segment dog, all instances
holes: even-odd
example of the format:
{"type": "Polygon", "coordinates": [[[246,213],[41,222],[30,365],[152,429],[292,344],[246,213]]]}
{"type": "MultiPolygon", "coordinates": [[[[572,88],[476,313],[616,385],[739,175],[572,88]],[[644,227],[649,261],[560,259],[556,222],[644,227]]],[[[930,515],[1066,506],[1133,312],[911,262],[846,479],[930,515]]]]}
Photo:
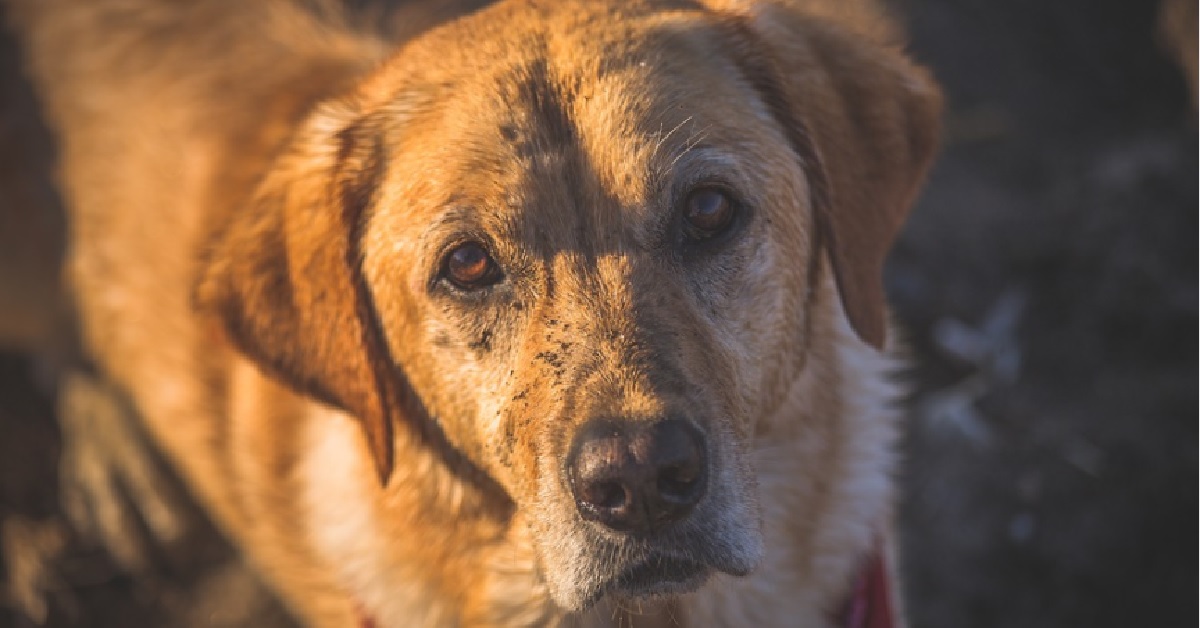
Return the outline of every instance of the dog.
{"type": "Polygon", "coordinates": [[[892,575],[896,361],[881,268],[936,152],[941,96],[931,76],[904,55],[888,18],[868,3],[753,0],[504,1],[427,28],[453,10],[404,6],[399,26],[372,28],[329,3],[12,0],[9,13],[60,148],[60,187],[70,216],[67,275],[84,349],[99,372],[127,395],[148,432],[216,522],[301,621],[314,626],[886,626],[902,621],[892,575]]]}

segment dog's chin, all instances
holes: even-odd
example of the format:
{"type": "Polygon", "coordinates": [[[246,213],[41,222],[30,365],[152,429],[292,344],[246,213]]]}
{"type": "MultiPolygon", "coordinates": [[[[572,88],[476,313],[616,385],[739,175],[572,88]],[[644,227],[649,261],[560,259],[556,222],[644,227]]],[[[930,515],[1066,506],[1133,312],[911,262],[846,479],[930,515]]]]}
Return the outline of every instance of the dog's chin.
{"type": "Polygon", "coordinates": [[[570,600],[558,600],[571,610],[578,611],[586,610],[605,597],[632,600],[679,595],[694,591],[705,583],[714,570],[710,566],[688,560],[665,557],[653,557],[634,563],[603,580],[569,596],[570,600]]]}
{"type": "Polygon", "coordinates": [[[569,612],[585,611],[603,598],[636,599],[681,595],[695,591],[717,572],[737,577],[749,575],[763,559],[762,535],[757,526],[739,527],[724,534],[712,534],[712,530],[687,530],[682,534],[667,534],[654,539],[608,539],[595,537],[574,547],[578,553],[568,558],[559,556],[552,560],[540,558],[548,594],[559,607],[569,612]]]}
{"type": "Polygon", "coordinates": [[[600,587],[600,595],[608,594],[631,599],[682,594],[696,590],[706,581],[713,571],[709,566],[691,561],[671,558],[656,558],[631,566],[600,587]]]}
{"type": "Polygon", "coordinates": [[[613,571],[611,575],[600,578],[563,595],[554,595],[557,603],[569,611],[585,611],[605,597],[610,597],[625,600],[636,600],[674,596],[692,592],[703,586],[714,573],[718,571],[737,576],[747,575],[752,570],[729,566],[716,566],[688,559],[662,555],[650,555],[613,571]]]}

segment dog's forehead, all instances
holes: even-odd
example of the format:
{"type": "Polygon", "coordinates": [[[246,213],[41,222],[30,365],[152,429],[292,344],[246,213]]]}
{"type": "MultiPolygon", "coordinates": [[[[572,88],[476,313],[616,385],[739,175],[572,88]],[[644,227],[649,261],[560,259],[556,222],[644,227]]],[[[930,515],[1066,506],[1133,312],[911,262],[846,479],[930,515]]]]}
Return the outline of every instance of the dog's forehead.
{"type": "Polygon", "coordinates": [[[732,147],[751,145],[768,125],[757,100],[723,50],[708,15],[700,11],[597,11],[598,3],[590,3],[577,14],[564,10],[519,19],[509,28],[496,28],[496,16],[476,15],[481,24],[460,25],[458,36],[478,37],[475,53],[457,52],[441,66],[437,89],[427,129],[438,140],[421,144],[422,171],[440,173],[426,182],[443,208],[472,206],[482,220],[527,241],[534,232],[552,239],[557,225],[565,236],[581,232],[576,220],[547,219],[548,212],[560,217],[591,220],[596,233],[617,238],[647,239],[655,224],[654,198],[687,166],[708,160],[728,165],[736,161],[732,147]]]}

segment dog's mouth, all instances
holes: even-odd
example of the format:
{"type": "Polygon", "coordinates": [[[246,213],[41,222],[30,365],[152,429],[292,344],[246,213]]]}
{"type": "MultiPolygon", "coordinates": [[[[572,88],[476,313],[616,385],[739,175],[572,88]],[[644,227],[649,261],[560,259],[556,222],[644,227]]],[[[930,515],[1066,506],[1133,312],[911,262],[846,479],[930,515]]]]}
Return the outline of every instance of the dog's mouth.
{"type": "Polygon", "coordinates": [[[683,590],[693,590],[706,580],[711,570],[708,566],[691,561],[660,557],[636,565],[624,571],[614,579],[610,591],[637,596],[679,592],[683,590]]]}
{"type": "Polygon", "coordinates": [[[592,600],[593,603],[604,595],[613,595],[624,598],[641,598],[681,594],[693,591],[700,587],[712,573],[712,567],[695,561],[665,556],[652,556],[646,560],[633,564],[617,574],[599,587],[592,600]]]}
{"type": "MultiPolygon", "coordinates": [[[[752,475],[742,476],[747,468],[732,457],[737,453],[718,450],[726,464],[708,463],[707,491],[689,512],[660,526],[646,525],[628,532],[613,523],[626,524],[621,512],[588,518],[577,503],[584,500],[607,508],[601,495],[569,493],[574,512],[557,506],[545,510],[542,518],[532,520],[531,535],[548,594],[563,609],[581,613],[605,598],[625,600],[678,596],[694,592],[719,572],[734,577],[746,576],[756,568],[763,556],[761,521],[755,497],[757,489],[752,475]]],[[[645,482],[633,487],[649,491],[645,487],[645,482]]],[[[572,492],[576,485],[564,482],[572,492]]]]}

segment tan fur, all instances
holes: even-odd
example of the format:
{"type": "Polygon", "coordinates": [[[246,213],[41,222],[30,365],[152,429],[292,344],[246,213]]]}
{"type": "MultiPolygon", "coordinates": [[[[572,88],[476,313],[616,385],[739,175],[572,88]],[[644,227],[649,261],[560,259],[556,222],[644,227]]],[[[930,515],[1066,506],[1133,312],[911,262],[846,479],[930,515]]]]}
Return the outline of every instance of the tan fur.
{"type": "Polygon", "coordinates": [[[861,559],[889,532],[892,417],[881,265],[934,152],[939,99],[928,77],[900,54],[874,13],[813,3],[725,2],[505,2],[421,35],[399,48],[349,27],[331,8],[303,10],[282,2],[155,3],[148,0],[19,2],[13,10],[62,145],[63,190],[71,212],[70,274],[86,346],[103,371],[131,394],[150,431],[213,515],[302,619],[319,626],[348,626],[368,615],[380,625],[823,625],[846,595],[861,559]],[[685,416],[708,435],[711,477],[706,498],[666,545],[721,570],[696,591],[654,601],[605,598],[582,614],[596,586],[644,549],[595,540],[576,512],[560,471],[570,437],[588,419],[650,420],[685,416]],[[731,239],[710,250],[682,249],[673,237],[678,201],[691,186],[713,180],[734,191],[745,215],[731,239]],[[446,250],[467,236],[485,241],[508,278],[485,298],[454,296],[435,278],[446,250]]]}

